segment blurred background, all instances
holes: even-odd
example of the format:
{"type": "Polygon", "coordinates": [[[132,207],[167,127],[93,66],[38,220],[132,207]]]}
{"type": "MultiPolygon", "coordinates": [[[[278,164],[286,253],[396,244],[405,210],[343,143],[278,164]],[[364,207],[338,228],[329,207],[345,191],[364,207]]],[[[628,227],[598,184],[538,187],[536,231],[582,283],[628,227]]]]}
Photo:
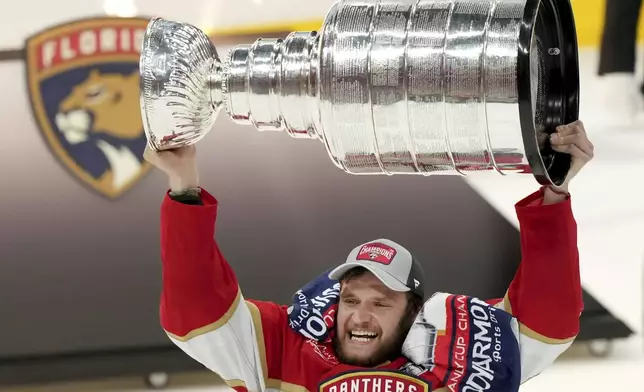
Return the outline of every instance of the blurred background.
{"type": "MultiPolygon", "coordinates": [[[[0,118],[3,129],[0,147],[0,259],[0,391],[140,391],[162,387],[169,391],[226,391],[219,379],[170,344],[157,322],[160,289],[159,208],[166,187],[165,178],[141,161],[145,141],[138,106],[138,54],[140,38],[151,15],[194,24],[208,33],[222,55],[235,44],[250,43],[259,37],[282,37],[292,31],[318,30],[332,0],[192,0],[184,2],[141,0],[65,0],[5,4],[0,25],[0,118]],[[118,95],[123,105],[102,108],[90,118],[60,115],[66,109],[106,93],[118,95]],[[116,56],[108,46],[87,46],[77,51],[68,43],[110,30],[106,38],[118,36],[129,45],[116,56]],[[102,123],[103,134],[87,136],[81,128],[90,121],[102,123]],[[103,81],[104,91],[94,91],[89,80],[103,81]],[[115,167],[116,155],[130,163],[115,167]]],[[[503,296],[521,258],[514,203],[538,188],[531,176],[510,179],[493,176],[465,180],[457,177],[401,178],[352,177],[334,167],[320,143],[293,139],[286,135],[261,133],[220,116],[214,129],[199,145],[202,182],[221,202],[217,236],[248,297],[288,303],[292,293],[322,271],[340,261],[355,244],[382,236],[396,238],[425,262],[431,291],[461,292],[486,298],[503,296]]],[[[644,265],[644,100],[642,82],[640,2],[629,0],[572,0],[581,50],[581,117],[596,148],[596,158],[571,185],[578,228],[585,305],[580,336],[574,346],[548,370],[525,385],[521,391],[567,391],[644,390],[644,344],[642,340],[644,265]]]]}

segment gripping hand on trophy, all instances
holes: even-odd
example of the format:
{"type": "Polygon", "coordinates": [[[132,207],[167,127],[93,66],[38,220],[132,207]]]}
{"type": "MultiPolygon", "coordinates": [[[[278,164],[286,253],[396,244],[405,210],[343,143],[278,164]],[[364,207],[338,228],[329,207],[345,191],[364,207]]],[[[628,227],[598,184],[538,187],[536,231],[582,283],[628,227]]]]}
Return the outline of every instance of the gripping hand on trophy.
{"type": "Polygon", "coordinates": [[[198,186],[199,178],[196,157],[196,147],[192,145],[170,150],[162,151],[155,151],[149,147],[145,150],[144,158],[153,165],[165,173],[168,177],[170,190],[170,195],[182,202],[198,201],[200,190],[198,186]]]}
{"type": "Polygon", "coordinates": [[[557,127],[556,132],[550,135],[550,140],[553,150],[563,154],[569,154],[571,159],[570,168],[566,176],[566,180],[559,188],[555,189],[549,186],[545,196],[544,204],[548,204],[559,201],[562,197],[568,193],[571,180],[594,158],[594,146],[588,136],[582,121],[575,121],[575,122],[557,127]]]}

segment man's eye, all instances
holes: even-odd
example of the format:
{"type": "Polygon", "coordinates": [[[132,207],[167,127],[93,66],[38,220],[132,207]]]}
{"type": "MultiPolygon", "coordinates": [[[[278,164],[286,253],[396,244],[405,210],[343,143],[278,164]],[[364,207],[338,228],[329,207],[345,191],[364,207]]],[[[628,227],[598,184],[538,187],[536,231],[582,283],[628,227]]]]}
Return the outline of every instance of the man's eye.
{"type": "Polygon", "coordinates": [[[378,302],[374,305],[377,307],[389,307],[389,305],[385,303],[379,302],[378,302]]]}
{"type": "Polygon", "coordinates": [[[354,299],[346,298],[348,299],[344,299],[343,302],[347,304],[355,304],[358,302],[354,299]]]}

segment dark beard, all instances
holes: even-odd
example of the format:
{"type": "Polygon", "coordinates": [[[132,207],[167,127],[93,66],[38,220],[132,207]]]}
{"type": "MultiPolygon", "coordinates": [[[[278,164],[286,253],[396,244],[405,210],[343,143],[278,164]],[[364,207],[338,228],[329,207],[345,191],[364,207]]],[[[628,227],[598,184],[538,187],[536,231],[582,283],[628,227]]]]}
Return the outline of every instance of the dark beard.
{"type": "Polygon", "coordinates": [[[369,368],[374,368],[388,361],[392,361],[402,356],[402,346],[416,315],[410,314],[406,314],[400,321],[395,335],[387,341],[383,341],[381,345],[375,353],[368,359],[363,360],[348,358],[345,354],[337,333],[337,327],[332,339],[333,348],[340,363],[353,366],[369,368]]]}

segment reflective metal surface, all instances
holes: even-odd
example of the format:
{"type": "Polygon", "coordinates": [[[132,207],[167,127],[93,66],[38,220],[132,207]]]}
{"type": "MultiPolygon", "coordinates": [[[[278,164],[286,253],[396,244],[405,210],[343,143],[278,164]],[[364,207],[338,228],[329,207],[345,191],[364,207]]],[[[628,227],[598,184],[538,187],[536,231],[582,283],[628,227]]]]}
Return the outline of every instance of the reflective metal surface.
{"type": "Polygon", "coordinates": [[[151,23],[144,41],[141,64],[142,104],[145,126],[151,145],[157,149],[169,149],[196,142],[208,132],[221,106],[233,121],[253,126],[260,131],[284,131],[296,138],[314,138],[323,142],[332,161],[340,168],[351,174],[463,174],[492,170],[502,173],[531,173],[535,166],[545,166],[539,152],[547,148],[546,109],[544,56],[559,56],[558,48],[542,49],[533,35],[527,42],[520,42],[521,29],[526,27],[526,0],[420,0],[413,4],[391,1],[344,0],[335,4],[328,13],[320,32],[294,32],[284,39],[259,39],[252,44],[234,47],[225,59],[219,60],[215,48],[205,35],[192,26],[156,19],[151,23]],[[524,51],[528,57],[528,93],[521,96],[518,59],[524,51]],[[521,122],[520,99],[527,100],[532,110],[530,127],[521,122]]]}
{"type": "Polygon", "coordinates": [[[140,61],[140,84],[141,106],[144,127],[150,145],[157,149],[168,147],[195,143],[202,138],[213,125],[217,110],[221,104],[221,95],[210,95],[211,80],[222,74],[216,50],[208,38],[198,29],[189,25],[182,25],[156,18],[149,23],[144,40],[140,61]]]}

